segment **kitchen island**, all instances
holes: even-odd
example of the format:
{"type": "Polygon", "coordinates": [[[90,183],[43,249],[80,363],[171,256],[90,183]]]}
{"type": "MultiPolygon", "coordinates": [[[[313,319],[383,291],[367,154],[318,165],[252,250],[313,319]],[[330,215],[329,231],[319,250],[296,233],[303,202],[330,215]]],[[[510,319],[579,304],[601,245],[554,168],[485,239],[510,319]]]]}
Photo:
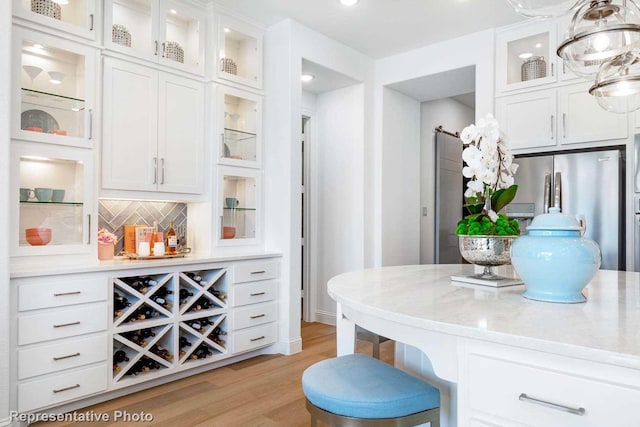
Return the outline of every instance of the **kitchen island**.
{"type": "Polygon", "coordinates": [[[342,274],[331,279],[328,284],[329,294],[337,301],[338,354],[353,352],[355,324],[399,342],[396,352],[396,365],[425,377],[440,388],[443,395],[443,426],[625,426],[640,426],[640,414],[635,407],[640,397],[640,273],[600,270],[584,291],[588,301],[582,304],[559,304],[534,301],[522,297],[523,285],[497,289],[451,282],[450,275],[472,274],[473,265],[416,265],[372,269],[342,274]]]}

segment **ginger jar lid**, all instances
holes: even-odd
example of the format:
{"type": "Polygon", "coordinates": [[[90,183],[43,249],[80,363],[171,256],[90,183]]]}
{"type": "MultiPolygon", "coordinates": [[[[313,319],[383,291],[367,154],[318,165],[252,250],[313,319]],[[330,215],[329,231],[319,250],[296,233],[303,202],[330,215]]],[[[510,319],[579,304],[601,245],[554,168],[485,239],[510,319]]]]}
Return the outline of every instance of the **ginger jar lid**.
{"type": "Polygon", "coordinates": [[[582,228],[576,219],[572,216],[560,212],[560,208],[556,207],[549,207],[549,213],[538,215],[534,218],[531,224],[527,227],[527,231],[575,231],[580,232],[582,228]]]}

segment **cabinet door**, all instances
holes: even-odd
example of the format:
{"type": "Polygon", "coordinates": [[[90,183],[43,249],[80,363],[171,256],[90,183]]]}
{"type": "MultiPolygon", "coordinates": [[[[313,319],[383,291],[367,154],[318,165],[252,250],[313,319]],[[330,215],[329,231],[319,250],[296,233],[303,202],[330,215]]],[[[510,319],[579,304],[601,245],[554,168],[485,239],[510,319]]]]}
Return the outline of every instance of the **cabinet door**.
{"type": "Polygon", "coordinates": [[[253,170],[220,166],[219,170],[218,183],[219,183],[218,196],[219,215],[220,221],[218,229],[218,245],[225,246],[255,244],[261,240],[261,202],[261,172],[253,170]]]}
{"type": "Polygon", "coordinates": [[[216,111],[218,115],[220,142],[217,151],[220,164],[258,168],[261,164],[262,140],[262,97],[248,92],[220,85],[218,90],[216,111]]]}
{"type": "Polygon", "coordinates": [[[217,34],[218,48],[216,52],[214,67],[218,78],[259,89],[262,89],[263,57],[263,35],[261,31],[245,23],[226,16],[219,16],[217,23],[217,34]]]}
{"type": "Polygon", "coordinates": [[[93,111],[94,107],[96,66],[98,50],[84,45],[33,31],[16,28],[13,33],[14,37],[13,99],[11,120],[13,138],[55,144],[91,148],[94,144],[93,111]]]}
{"type": "Polygon", "coordinates": [[[23,0],[14,0],[14,5],[13,10],[15,15],[45,26],[68,33],[80,36],[87,39],[95,40],[99,22],[99,18],[96,14],[97,8],[96,6],[97,0],[74,0],[66,2],[60,1],[50,1],[48,4],[43,1],[23,0]]]}
{"type": "Polygon", "coordinates": [[[160,72],[159,83],[159,120],[158,143],[158,190],[167,192],[188,193],[201,193],[203,189],[203,135],[204,85],[199,82],[160,72]]]}
{"type": "Polygon", "coordinates": [[[104,58],[104,92],[102,171],[102,187],[111,189],[147,191],[154,191],[157,187],[157,170],[158,166],[157,145],[158,72],[149,68],[110,58],[104,58]]]}
{"type": "Polygon", "coordinates": [[[158,0],[105,0],[104,11],[105,11],[104,46],[108,49],[113,50],[151,61],[157,62],[159,50],[157,18],[159,14],[158,0]]]}
{"type": "Polygon", "coordinates": [[[504,97],[496,99],[496,117],[500,124],[503,131],[506,135],[513,150],[541,147],[547,147],[556,145],[555,133],[556,119],[555,115],[556,107],[556,98],[555,89],[551,89],[504,97]]]}
{"type": "Polygon", "coordinates": [[[556,82],[556,65],[556,23],[547,20],[527,22],[521,25],[501,31],[496,36],[496,91],[502,92],[526,88],[556,82]]]}
{"type": "Polygon", "coordinates": [[[199,75],[204,75],[204,38],[205,32],[204,11],[188,7],[180,2],[169,0],[162,0],[160,4],[159,21],[159,63],[199,75]]]}
{"type": "Polygon", "coordinates": [[[11,206],[12,217],[11,236],[12,255],[21,256],[89,253],[92,247],[92,236],[96,232],[97,218],[94,214],[93,164],[94,166],[93,151],[82,148],[63,147],[32,142],[12,141],[11,206]]]}
{"type": "Polygon", "coordinates": [[[567,144],[628,138],[628,115],[608,112],[599,106],[595,97],[589,94],[588,90],[592,83],[581,83],[559,88],[558,93],[559,110],[558,137],[562,144],[567,144]]]}

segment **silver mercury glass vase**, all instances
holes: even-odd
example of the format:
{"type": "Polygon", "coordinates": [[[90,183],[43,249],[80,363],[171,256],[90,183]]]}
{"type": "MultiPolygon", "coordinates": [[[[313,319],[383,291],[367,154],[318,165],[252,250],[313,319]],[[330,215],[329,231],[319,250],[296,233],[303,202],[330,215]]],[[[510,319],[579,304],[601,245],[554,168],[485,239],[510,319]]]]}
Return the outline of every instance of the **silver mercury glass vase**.
{"type": "Polygon", "coordinates": [[[459,247],[462,257],[467,261],[473,264],[483,266],[485,271],[470,277],[479,279],[490,280],[502,280],[506,278],[497,275],[492,271],[493,267],[508,264],[510,263],[510,251],[513,240],[519,236],[472,235],[459,235],[459,247]]]}

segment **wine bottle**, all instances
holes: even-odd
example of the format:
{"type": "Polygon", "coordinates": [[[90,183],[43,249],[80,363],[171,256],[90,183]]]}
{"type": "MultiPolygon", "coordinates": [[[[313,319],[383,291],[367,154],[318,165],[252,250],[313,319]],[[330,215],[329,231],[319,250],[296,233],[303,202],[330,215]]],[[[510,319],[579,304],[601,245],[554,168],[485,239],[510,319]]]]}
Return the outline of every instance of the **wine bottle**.
{"type": "Polygon", "coordinates": [[[194,352],[190,357],[195,360],[198,359],[204,359],[211,355],[212,353],[209,348],[209,347],[204,344],[201,344],[194,352]]]}
{"type": "Polygon", "coordinates": [[[123,313],[123,312],[127,307],[131,306],[131,304],[126,297],[116,292],[114,292],[114,314],[116,317],[120,317],[123,313]]]}
{"type": "Polygon", "coordinates": [[[156,344],[156,345],[153,346],[151,350],[153,353],[166,360],[169,361],[173,360],[173,357],[168,350],[156,344]]]}
{"type": "Polygon", "coordinates": [[[156,295],[160,297],[165,298],[169,295],[173,294],[173,291],[167,288],[168,287],[163,287],[159,289],[158,289],[155,294],[156,295]]]}
{"type": "Polygon", "coordinates": [[[170,220],[169,224],[169,228],[166,234],[166,253],[169,255],[173,255],[177,254],[177,247],[178,243],[177,234],[174,228],[173,220],[170,220]]]}
{"type": "Polygon", "coordinates": [[[151,300],[152,300],[157,304],[165,308],[170,309],[171,309],[172,306],[173,305],[164,298],[156,295],[152,295],[154,296],[151,296],[151,300]]]}
{"type": "Polygon", "coordinates": [[[192,320],[190,321],[186,321],[185,323],[195,330],[200,332],[201,333],[205,332],[207,330],[206,329],[200,321],[196,320],[192,320]]]}
{"type": "Polygon", "coordinates": [[[222,301],[224,301],[227,297],[226,293],[218,290],[217,289],[213,289],[209,291],[216,297],[222,301]]]}
{"type": "Polygon", "coordinates": [[[202,280],[202,276],[195,272],[185,272],[184,274],[188,277],[195,282],[200,283],[202,280]]]}
{"type": "Polygon", "coordinates": [[[191,342],[188,341],[186,337],[182,336],[179,339],[179,348],[189,347],[192,345],[191,342]]]}
{"type": "Polygon", "coordinates": [[[179,294],[180,304],[183,304],[188,297],[193,296],[193,293],[186,289],[182,288],[181,290],[180,288],[179,294]]]}
{"type": "Polygon", "coordinates": [[[127,356],[125,351],[123,350],[118,350],[114,353],[113,358],[113,368],[115,372],[119,372],[121,369],[119,365],[117,364],[124,362],[126,362],[130,360],[127,356]]]}

